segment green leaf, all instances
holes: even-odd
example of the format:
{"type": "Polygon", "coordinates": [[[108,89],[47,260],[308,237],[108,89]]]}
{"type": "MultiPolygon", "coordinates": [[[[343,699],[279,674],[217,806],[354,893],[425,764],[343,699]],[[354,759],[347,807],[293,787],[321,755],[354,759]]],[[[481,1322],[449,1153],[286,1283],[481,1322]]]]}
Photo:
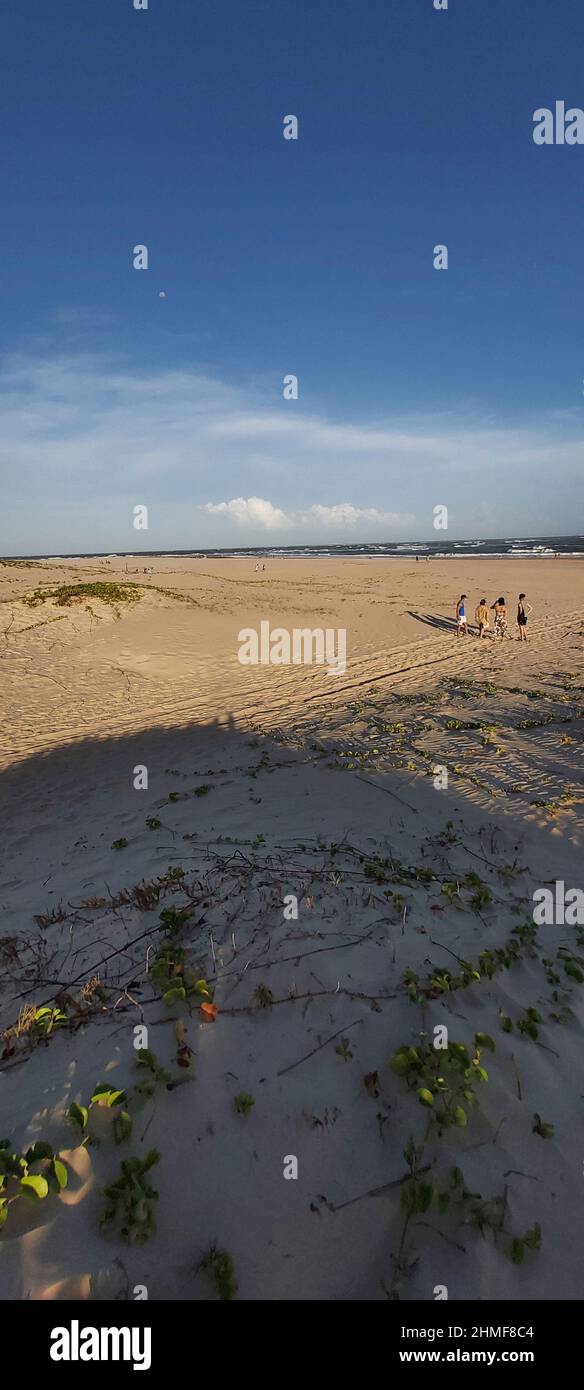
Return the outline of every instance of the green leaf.
{"type": "Polygon", "coordinates": [[[513,1023],[510,1017],[503,1017],[501,1023],[501,1027],[504,1032],[509,1033],[513,1032],[513,1023]]]}
{"type": "Polygon", "coordinates": [[[8,1216],[8,1199],[4,1198],[0,1198],[0,1230],[6,1221],[8,1216]]]}
{"type": "Polygon", "coordinates": [[[124,1103],[126,1099],[124,1090],[117,1090],[106,1084],[101,1084],[95,1088],[91,1100],[91,1104],[105,1104],[107,1108],[124,1103]]]}
{"type": "Polygon", "coordinates": [[[180,985],[178,986],[174,986],[163,994],[162,998],[165,1005],[169,1006],[178,1001],[182,1001],[186,999],[186,992],[184,986],[180,985]]]}
{"type": "Polygon", "coordinates": [[[427,1107],[432,1107],[434,1104],[434,1098],[432,1092],[426,1088],[420,1088],[418,1091],[418,1097],[421,1104],[427,1107]]]}
{"type": "Polygon", "coordinates": [[[485,1033],[480,1032],[475,1034],[475,1046],[479,1049],[486,1049],[493,1052],[495,1051],[495,1044],[491,1036],[485,1033]]]}
{"type": "Polygon", "coordinates": [[[151,1149],[147,1154],[145,1159],[142,1161],[141,1168],[143,1173],[147,1172],[152,1167],[160,1161],[160,1155],[159,1151],[155,1149],[151,1149]]]}
{"type": "Polygon", "coordinates": [[[72,1122],[78,1125],[83,1132],[86,1128],[88,1123],[89,1113],[88,1108],[74,1103],[69,1108],[68,1115],[72,1122]]]}
{"type": "Polygon", "coordinates": [[[519,1031],[525,1034],[535,1041],[538,1039],[539,1031],[536,1023],[528,1019],[529,1020],[520,1020],[518,1024],[519,1031]]]}
{"type": "Polygon", "coordinates": [[[34,1143],[27,1151],[25,1155],[25,1162],[29,1164],[53,1158],[53,1150],[51,1145],[45,1142],[40,1141],[34,1143]]]}
{"type": "Polygon", "coordinates": [[[402,1186],[400,1198],[400,1205],[405,1212],[413,1213],[416,1209],[417,1200],[416,1185],[413,1181],[402,1186]]]}
{"type": "Polygon", "coordinates": [[[49,1184],[45,1177],[38,1175],[28,1175],[20,1179],[20,1185],[25,1195],[35,1200],[40,1200],[47,1196],[49,1189],[49,1184]]]}
{"type": "Polygon", "coordinates": [[[458,1106],[453,1109],[452,1116],[453,1122],[460,1127],[465,1127],[467,1124],[467,1118],[466,1113],[463,1107],[458,1106]]]}
{"type": "Polygon", "coordinates": [[[90,1104],[96,1102],[99,1098],[108,1094],[111,1092],[112,1088],[108,1083],[99,1083],[94,1089],[91,1098],[90,1104]]]}
{"type": "Polygon", "coordinates": [[[449,1054],[458,1065],[463,1065],[465,1069],[470,1067],[471,1060],[467,1049],[463,1044],[451,1043],[448,1049],[449,1054]]]}
{"type": "Polygon", "coordinates": [[[390,1064],[392,1071],[399,1076],[404,1076],[411,1069],[411,1063],[406,1053],[400,1050],[395,1053],[391,1059],[390,1064]]]}
{"type": "Polygon", "coordinates": [[[422,1183],[417,1187],[416,1200],[416,1211],[420,1213],[425,1213],[430,1207],[432,1203],[434,1195],[434,1189],[432,1185],[427,1183],[422,1183]]]}
{"type": "Polygon", "coordinates": [[[60,1189],[64,1189],[67,1185],[68,1181],[68,1174],[66,1166],[60,1159],[55,1159],[53,1165],[53,1169],[60,1189]]]}
{"type": "Polygon", "coordinates": [[[157,1065],[157,1060],[154,1053],[149,1048],[142,1048],[137,1051],[137,1065],[143,1065],[148,1067],[152,1071],[156,1071],[157,1065]]]}
{"type": "Polygon", "coordinates": [[[524,1248],[522,1240],[519,1238],[513,1238],[508,1248],[507,1252],[509,1257],[513,1263],[518,1265],[523,1262],[524,1254],[524,1248]]]}
{"type": "Polygon", "coordinates": [[[413,1167],[416,1159],[416,1149],[413,1137],[410,1136],[403,1150],[403,1156],[409,1167],[413,1167]]]}
{"type": "Polygon", "coordinates": [[[540,1249],[541,1245],[541,1226],[536,1222],[533,1227],[524,1234],[522,1238],[523,1245],[530,1249],[540,1249]]]}
{"type": "Polygon", "coordinates": [[[109,1093],[108,1100],[108,1107],[111,1107],[125,1104],[127,1098],[124,1090],[113,1090],[109,1093]]]}
{"type": "Polygon", "coordinates": [[[533,1117],[535,1122],[532,1127],[532,1132],[537,1134],[544,1140],[550,1139],[554,1136],[555,1129],[554,1125],[543,1120],[539,1114],[535,1113],[533,1117]]]}
{"type": "Polygon", "coordinates": [[[116,1115],[113,1125],[113,1131],[115,1142],[120,1143],[125,1142],[131,1135],[133,1124],[132,1118],[127,1111],[123,1110],[116,1115]]]}

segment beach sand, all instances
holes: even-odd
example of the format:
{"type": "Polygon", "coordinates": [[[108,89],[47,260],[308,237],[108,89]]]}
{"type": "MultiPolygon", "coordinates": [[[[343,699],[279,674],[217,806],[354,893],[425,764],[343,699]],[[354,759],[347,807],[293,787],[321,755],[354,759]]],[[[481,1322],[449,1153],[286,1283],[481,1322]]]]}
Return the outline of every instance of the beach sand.
{"type": "Polygon", "coordinates": [[[48,1141],[68,1165],[69,1182],[60,1197],[11,1205],[0,1239],[0,1298],[131,1297],[143,1286],[151,1299],[207,1299],[218,1293],[199,1263],[214,1245],[232,1256],[240,1299],[434,1299],[438,1285],[453,1299],[580,1299],[583,1262],[577,1233],[582,1181],[581,1053],[584,929],[563,923],[532,928],[534,889],[582,886],[584,682],[582,560],[269,560],[258,574],[251,559],[136,559],[127,560],[0,564],[0,802],[4,851],[0,882],[0,1130],[20,1153],[36,1140],[48,1141]],[[439,1129],[417,1096],[420,1080],[391,1070],[391,1055],[442,1025],[473,1054],[475,1032],[493,1038],[480,1057],[489,1080],[472,1082],[478,1103],[458,1098],[468,1123],[439,1129]],[[331,676],[325,666],[241,666],[237,633],[267,620],[271,627],[345,628],[348,669],[331,676]],[[100,1229],[104,1187],[118,1176],[121,1161],[155,1148],[156,1229],[146,1244],[126,1244],[116,1229],[100,1229]],[[479,599],[508,598],[511,641],[455,639],[453,610],[463,590],[471,619],[479,599]],[[127,1092],[133,1135],[117,1146],[110,1135],[113,1111],[92,1108],[89,1145],[65,1116],[72,1101],[87,1105],[99,1082],[127,1092]],[[202,993],[165,1005],[154,961],[162,945],[175,952],[179,979],[205,980],[219,1013],[207,1022],[198,1008],[202,993]],[[112,607],[92,595],[63,608],[49,593],[59,585],[103,581],[139,583],[139,601],[112,607]],[[421,1147],[419,1184],[431,1184],[405,1227],[409,1136],[421,1147]],[[148,1069],[135,1063],[144,1025],[147,1045],[173,1077],[135,1094],[148,1069]],[[533,606],[527,647],[518,644],[513,619],[519,589],[533,606]],[[33,1009],[58,1003],[65,1019],[46,1037],[33,1009]],[[510,1243],[541,1224],[541,1250],[519,1246],[510,1243]]]}

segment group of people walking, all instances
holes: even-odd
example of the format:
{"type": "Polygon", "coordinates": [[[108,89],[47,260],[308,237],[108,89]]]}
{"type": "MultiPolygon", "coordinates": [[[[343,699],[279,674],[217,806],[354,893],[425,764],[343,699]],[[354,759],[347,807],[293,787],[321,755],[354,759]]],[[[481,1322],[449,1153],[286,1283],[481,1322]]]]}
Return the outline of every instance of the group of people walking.
{"type": "MultiPolygon", "coordinates": [[[[474,619],[478,632],[478,638],[486,637],[491,625],[490,614],[494,614],[493,622],[495,639],[500,640],[507,635],[507,607],[505,598],[501,596],[488,609],[485,597],[481,599],[475,611],[474,619]]],[[[526,596],[523,592],[518,597],[516,620],[519,641],[527,642],[527,629],[528,615],[532,610],[531,605],[526,604],[526,596]]],[[[456,607],[456,629],[457,637],[468,636],[469,631],[465,605],[467,598],[467,594],[461,594],[456,607]]]]}

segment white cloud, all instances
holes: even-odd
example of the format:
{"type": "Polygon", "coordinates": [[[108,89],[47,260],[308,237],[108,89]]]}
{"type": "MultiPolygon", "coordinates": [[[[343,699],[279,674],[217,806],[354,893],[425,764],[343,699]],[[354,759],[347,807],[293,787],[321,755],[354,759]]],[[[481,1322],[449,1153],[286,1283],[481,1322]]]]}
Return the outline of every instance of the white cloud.
{"type": "Polygon", "coordinates": [[[304,516],[326,526],[336,528],[353,528],[358,525],[369,526],[396,527],[415,523],[415,515],[411,513],[399,513],[384,511],[374,508],[360,508],[346,502],[329,506],[315,503],[304,516]]]}
{"type": "Polygon", "coordinates": [[[240,526],[257,525],[267,530],[276,530],[285,529],[292,523],[282,510],[274,506],[270,501],[256,497],[245,498],[239,497],[226,502],[204,504],[204,509],[208,514],[222,515],[240,526]]]}
{"type": "Polygon", "coordinates": [[[256,497],[245,498],[239,497],[226,502],[204,504],[203,510],[209,514],[221,515],[240,526],[259,526],[267,530],[280,530],[295,527],[316,525],[319,529],[328,528],[340,530],[353,528],[358,525],[370,527],[393,527],[415,522],[415,515],[385,512],[375,508],[359,508],[347,502],[332,505],[314,504],[306,511],[286,513],[268,500],[256,497]]]}

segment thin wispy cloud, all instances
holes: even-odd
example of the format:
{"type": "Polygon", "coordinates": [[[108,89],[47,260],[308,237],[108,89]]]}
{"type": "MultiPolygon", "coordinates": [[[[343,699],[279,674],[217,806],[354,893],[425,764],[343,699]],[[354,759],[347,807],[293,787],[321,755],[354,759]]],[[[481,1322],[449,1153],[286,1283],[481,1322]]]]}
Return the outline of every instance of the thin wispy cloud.
{"type": "Polygon", "coordinates": [[[583,498],[582,466],[584,426],[580,415],[553,415],[499,428],[477,416],[397,416],[367,420],[334,419],[278,397],[277,388],[235,385],[188,366],[145,371],[114,357],[95,353],[72,356],[31,353],[6,359],[0,368],[0,467],[3,496],[0,549],[4,553],[105,549],[163,549],[238,544],[243,530],[250,545],[272,532],[285,532],[289,542],[338,538],[348,533],[356,541],[434,537],[432,507],[445,503],[450,510],[450,537],[567,532],[577,529],[583,498]],[[132,524],[135,504],[149,506],[149,531],[135,532],[132,524]]]}

